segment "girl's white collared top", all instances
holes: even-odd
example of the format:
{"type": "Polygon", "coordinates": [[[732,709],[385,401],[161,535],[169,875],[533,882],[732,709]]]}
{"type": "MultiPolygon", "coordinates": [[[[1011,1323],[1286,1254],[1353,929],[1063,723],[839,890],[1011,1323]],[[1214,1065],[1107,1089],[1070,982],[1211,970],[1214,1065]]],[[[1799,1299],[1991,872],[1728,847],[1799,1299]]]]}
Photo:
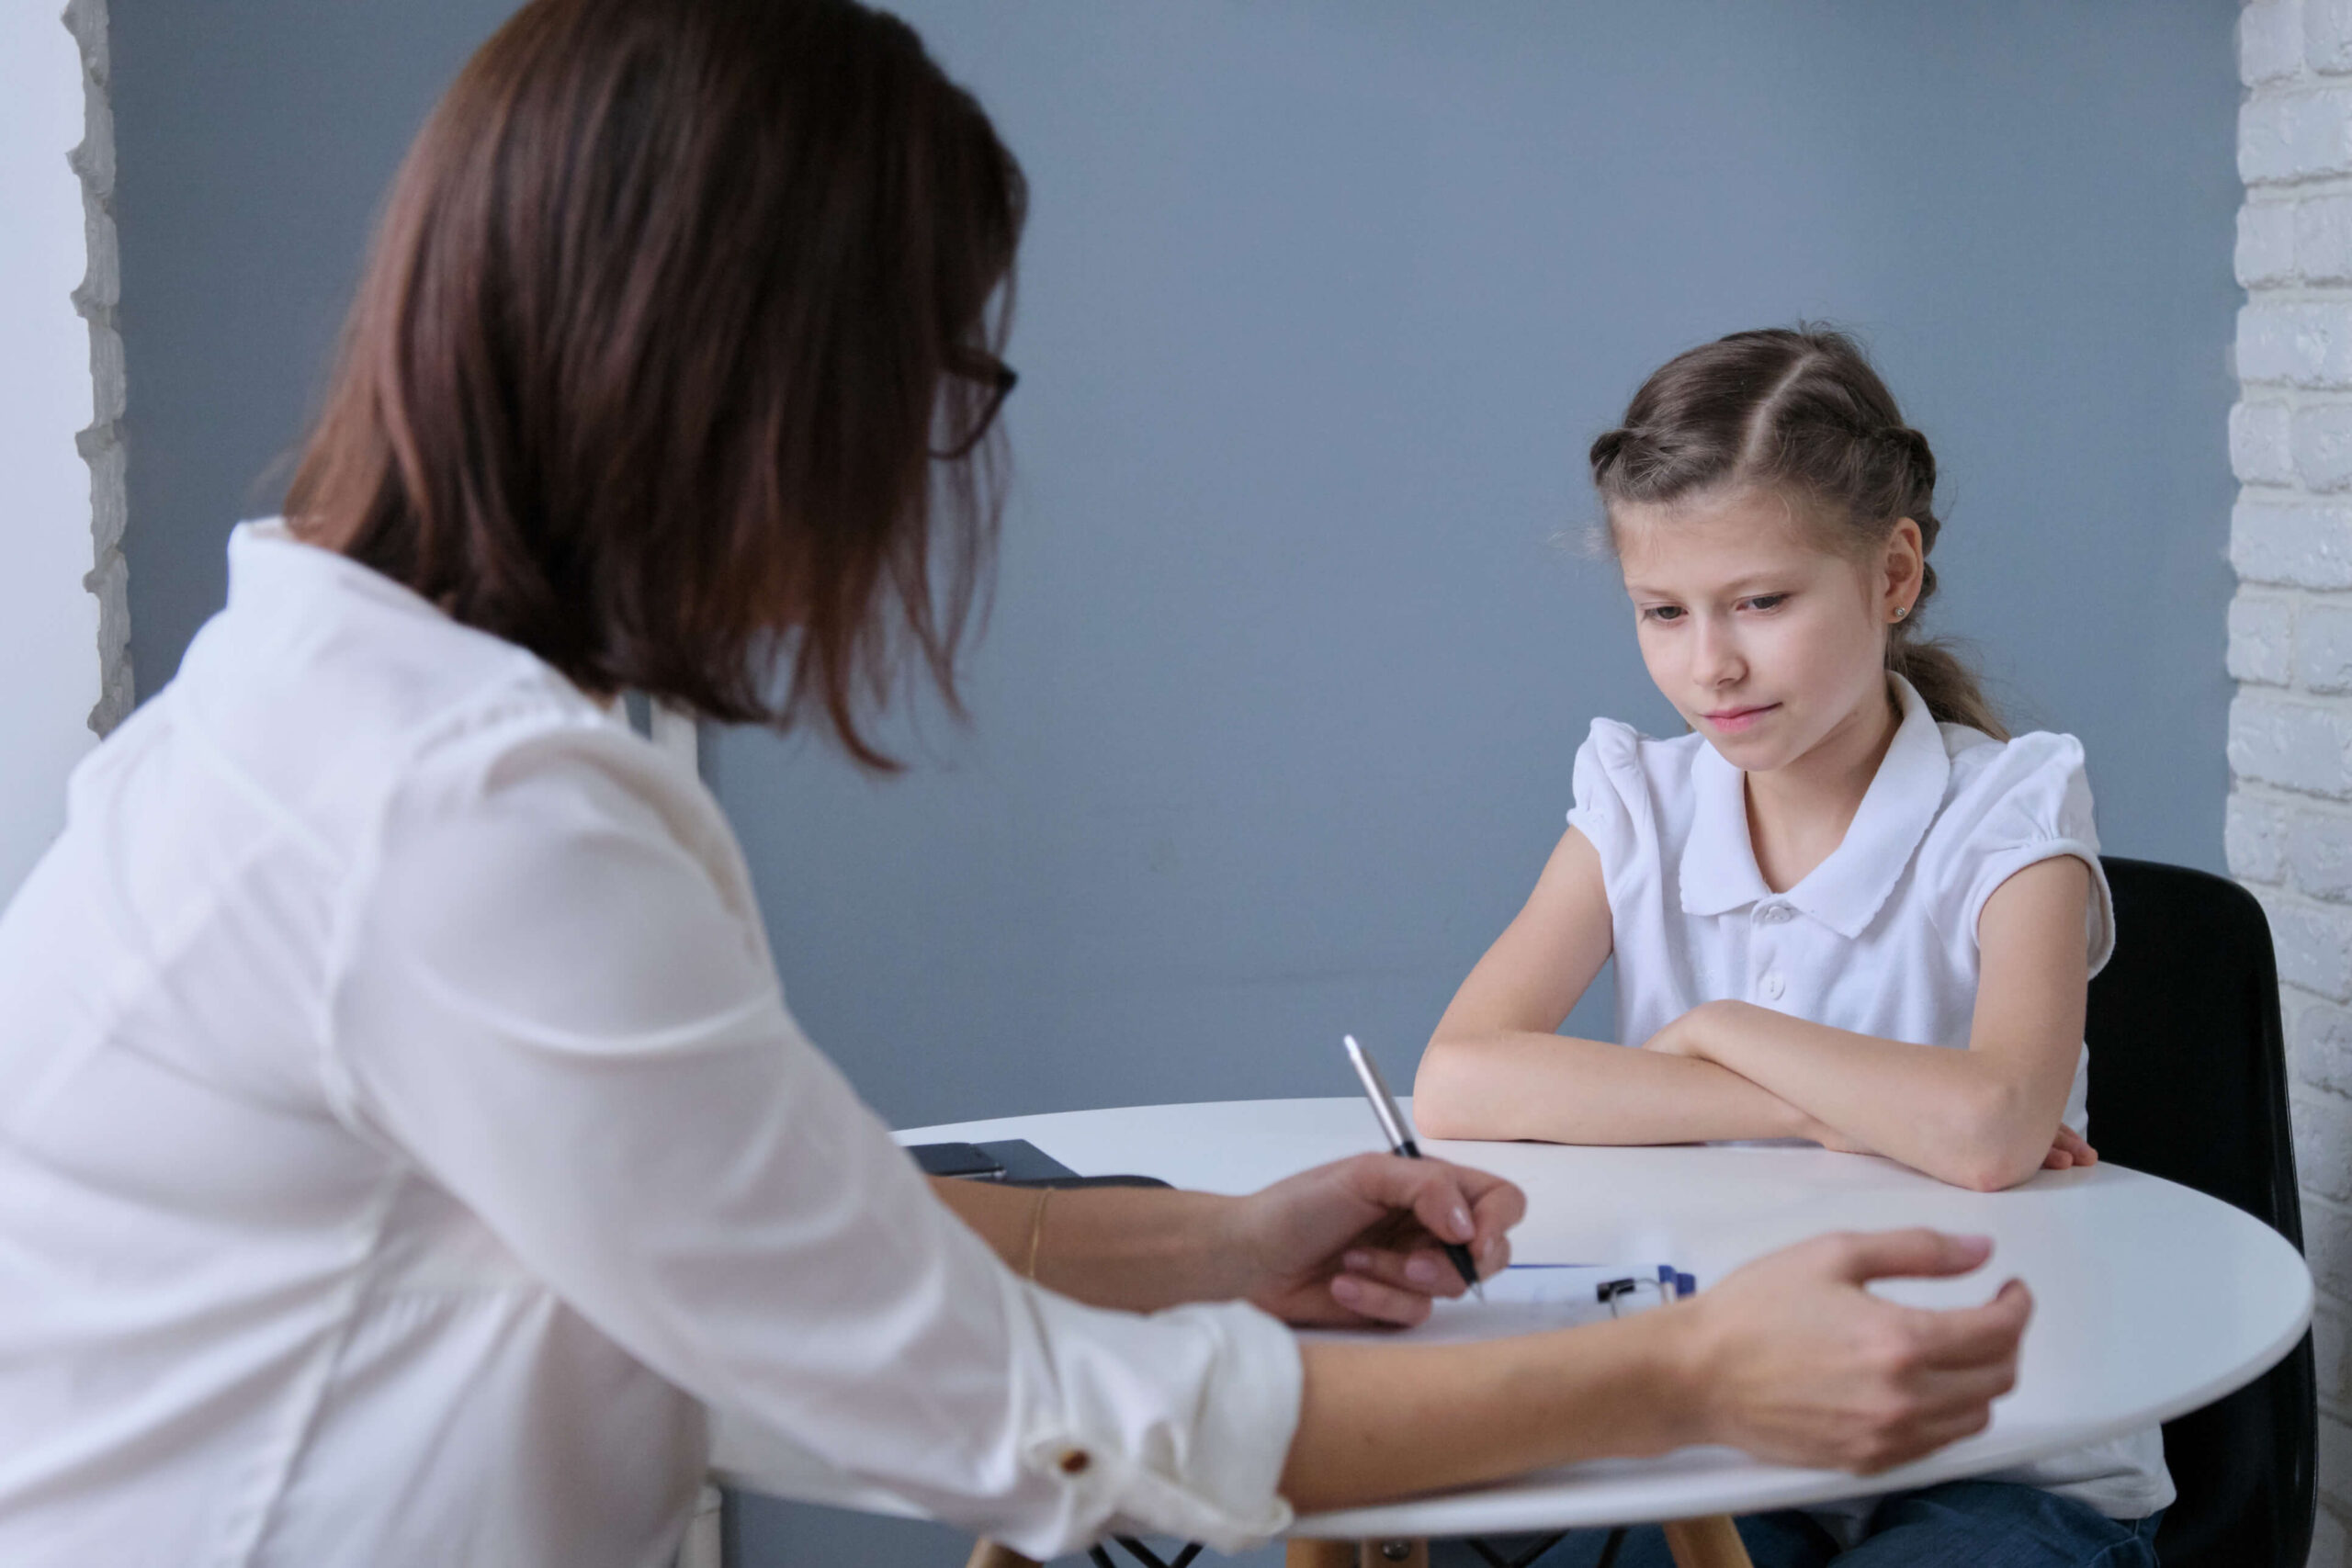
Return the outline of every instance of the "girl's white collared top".
{"type": "Polygon", "coordinates": [[[708,1405],[720,1404],[846,1475],[1045,1558],[1115,1524],[1238,1547],[1287,1522],[1274,1486],[1297,1417],[1300,1364],[1289,1332],[1248,1306],[1187,1307],[1147,1317],[1085,1308],[1019,1280],[946,1209],[786,1010],[739,848],[708,792],[532,655],[460,626],[397,584],[264,524],[232,538],[230,604],[191,644],[179,674],[76,772],[67,829],[0,919],[0,1562],[10,1563],[656,1565],[673,1549],[706,1466],[708,1405]]]}
{"type": "MultiPolygon", "coordinates": [[[[1962,1049],[1968,1044],[1979,976],[1976,920],[1991,893],[2015,873],[2043,859],[2075,855],[2091,870],[2093,886],[2085,937],[2089,971],[2096,975],[2114,948],[2112,901],[2102,872],[2082,748],[2072,736],[2036,731],[2002,743],[1969,727],[1937,723],[1910,682],[1893,677],[1903,719],[1839,848],[1793,887],[1776,895],[1761,878],[1748,834],[1744,774],[1697,734],[1654,740],[1614,720],[1597,719],[1576,758],[1570,822],[1593,844],[1601,864],[1611,916],[1620,1043],[1636,1047],[1695,1005],[1734,998],[1825,1024],[1880,1037],[1962,1049]]],[[[2173,1499],[2155,1429],[1992,1478],[2026,1481],[2075,1497],[2115,1517],[2143,1517],[2173,1499]]],[[[2086,1132],[2087,1051],[2081,1053],[2063,1120],[2086,1132]]]]}

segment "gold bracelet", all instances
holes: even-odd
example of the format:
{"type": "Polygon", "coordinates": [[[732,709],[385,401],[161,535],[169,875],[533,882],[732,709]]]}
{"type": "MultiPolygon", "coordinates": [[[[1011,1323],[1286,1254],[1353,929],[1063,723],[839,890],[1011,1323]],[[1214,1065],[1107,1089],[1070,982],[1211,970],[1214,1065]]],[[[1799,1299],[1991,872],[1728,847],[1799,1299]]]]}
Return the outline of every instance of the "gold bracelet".
{"type": "Polygon", "coordinates": [[[1036,1273],[1046,1208],[1053,1189],[1040,1187],[1033,1209],[1023,1276],[1034,1282],[1037,1277],[1036,1273]]]}

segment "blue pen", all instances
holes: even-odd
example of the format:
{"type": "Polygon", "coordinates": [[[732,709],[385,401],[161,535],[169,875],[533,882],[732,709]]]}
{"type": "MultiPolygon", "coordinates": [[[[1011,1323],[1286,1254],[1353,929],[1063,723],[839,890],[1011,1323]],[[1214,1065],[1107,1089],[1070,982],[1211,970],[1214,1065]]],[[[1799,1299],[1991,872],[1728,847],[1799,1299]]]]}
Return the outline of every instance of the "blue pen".
{"type": "MultiPolygon", "coordinates": [[[[1421,1155],[1375,1065],[1351,1034],[1343,1035],[1343,1043],[1379,1123],[1395,1154],[1418,1160],[1421,1155]]],[[[1475,1263],[1465,1245],[1449,1242],[1442,1244],[1445,1254],[1466,1284],[1484,1302],[1485,1295],[1475,1263]]]]}

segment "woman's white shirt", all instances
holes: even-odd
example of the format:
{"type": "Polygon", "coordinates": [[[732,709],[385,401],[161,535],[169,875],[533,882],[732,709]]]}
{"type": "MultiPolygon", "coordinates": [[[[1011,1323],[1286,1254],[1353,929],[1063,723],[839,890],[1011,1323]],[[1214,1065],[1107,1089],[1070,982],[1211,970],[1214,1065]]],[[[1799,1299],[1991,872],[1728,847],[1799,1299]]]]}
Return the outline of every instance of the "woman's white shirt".
{"type": "MultiPolygon", "coordinates": [[[[2010,875],[2043,859],[2075,856],[2092,873],[2085,940],[2089,973],[2097,974],[2114,948],[2112,902],[2101,867],[2082,749],[2072,736],[2036,731],[2003,743],[1968,727],[1937,723],[1911,684],[1893,678],[1903,717],[1839,847],[1795,886],[1777,894],[1764,883],[1748,833],[1744,774],[1697,734],[1654,740],[1614,720],[1596,720],[1576,760],[1571,822],[1598,852],[1611,910],[1620,1043],[1637,1047],[1694,1006],[1732,998],[1834,1027],[1888,1039],[1964,1049],[1968,1045],[1981,967],[1976,922],[1988,897],[2010,875]]],[[[2155,1429],[1989,1478],[2023,1481],[2079,1499],[2116,1517],[2142,1517],[2174,1496],[2155,1429]]],[[[2063,1120],[2086,1133],[2087,1050],[2080,1054],[2063,1120]]]]}
{"type": "Polygon", "coordinates": [[[76,772],[65,831],[0,919],[0,1562],[657,1564],[673,1549],[706,1467],[709,1405],[818,1455],[840,1472],[1043,1558],[1115,1525],[1240,1547],[1288,1521],[1274,1485],[1296,1421],[1301,1370],[1287,1330],[1238,1303],[1136,1315],[1086,1308],[1018,1280],[948,1212],[786,1010],[740,850],[706,789],[533,656],[462,626],[387,579],[262,524],[234,534],[229,605],[193,641],[177,677],[76,772]]]}

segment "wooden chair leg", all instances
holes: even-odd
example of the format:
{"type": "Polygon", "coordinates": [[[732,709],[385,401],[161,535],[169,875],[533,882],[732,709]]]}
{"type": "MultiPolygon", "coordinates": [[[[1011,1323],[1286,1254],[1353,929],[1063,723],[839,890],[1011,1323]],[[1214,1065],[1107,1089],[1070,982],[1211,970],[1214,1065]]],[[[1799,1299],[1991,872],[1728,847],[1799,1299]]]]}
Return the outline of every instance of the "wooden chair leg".
{"type": "Polygon", "coordinates": [[[1285,1568],[1359,1568],[1358,1544],[1352,1541],[1294,1540],[1287,1542],[1285,1552],[1285,1568]]]}
{"type": "Polygon", "coordinates": [[[1307,1540],[1295,1539],[1287,1543],[1284,1568],[1429,1568],[1429,1546],[1424,1540],[1307,1540]]]}
{"type": "Polygon", "coordinates": [[[1040,1568],[1035,1562],[984,1538],[978,1540],[965,1568],[1040,1568]]]}
{"type": "Polygon", "coordinates": [[[1662,1527],[1668,1548],[1679,1568],[1752,1568],[1751,1561],[1730,1517],[1719,1515],[1667,1522],[1662,1527]]]}

